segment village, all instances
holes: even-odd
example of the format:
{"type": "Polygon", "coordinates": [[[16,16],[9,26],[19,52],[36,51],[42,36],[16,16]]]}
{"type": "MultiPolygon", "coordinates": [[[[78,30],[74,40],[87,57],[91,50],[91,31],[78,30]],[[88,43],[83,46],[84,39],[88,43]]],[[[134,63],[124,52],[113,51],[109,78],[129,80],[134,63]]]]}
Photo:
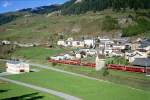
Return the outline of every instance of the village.
{"type": "MultiPolygon", "coordinates": [[[[90,66],[88,67],[93,67],[98,71],[105,67],[107,63],[108,64],[115,64],[110,66],[113,70],[115,66],[118,71],[118,67],[116,66],[126,66],[139,67],[148,68],[150,65],[150,39],[143,39],[139,38],[133,41],[132,41],[127,38],[111,39],[104,37],[103,38],[99,37],[91,38],[76,40],[71,37],[69,38],[65,40],[58,40],[57,42],[57,46],[60,48],[73,48],[69,52],[61,53],[54,56],[51,56],[47,58],[49,61],[50,62],[66,64],[81,65],[90,66]],[[122,59],[122,62],[119,60],[115,62],[113,60],[111,61],[107,61],[107,59],[109,59],[113,58],[114,60],[118,58],[114,58],[117,57],[120,59],[122,59]]],[[[29,72],[29,65],[19,61],[14,60],[7,62],[7,72],[14,73],[29,72]],[[15,66],[19,66],[22,68],[17,67],[15,66]],[[27,66],[28,67],[23,67],[23,66],[27,66]]],[[[23,48],[27,48],[37,46],[40,44],[36,44],[36,45],[31,43],[25,44],[15,42],[12,44],[14,44],[23,48]]],[[[6,45],[10,45],[12,42],[5,40],[4,40],[0,42],[2,43],[0,44],[6,45]]],[[[141,71],[142,72],[146,72],[144,71],[140,69],[141,71]]],[[[135,73],[137,70],[136,68],[135,73]]]]}
{"type": "Polygon", "coordinates": [[[102,38],[98,37],[94,39],[75,40],[73,38],[69,38],[66,40],[59,40],[57,43],[58,46],[69,47],[78,48],[78,50],[74,51],[73,52],[72,56],[68,54],[56,56],[55,57],[51,57],[51,59],[58,60],[62,60],[69,59],[71,60],[85,58],[92,57],[92,56],[96,58],[96,56],[100,55],[102,56],[98,59],[103,59],[107,57],[112,57],[116,56],[118,57],[122,57],[129,62],[129,64],[137,66],[141,66],[146,67],[150,66],[150,40],[148,39],[142,39],[138,38],[138,39],[134,41],[130,41],[129,39],[125,38],[116,39],[102,38]]]}
{"type": "Polygon", "coordinates": [[[0,100],[150,100],[150,0],[0,0],[0,100]]]}
{"type": "MultiPolygon", "coordinates": [[[[139,99],[146,98],[145,96],[140,96],[140,94],[148,93],[149,89],[150,63],[150,39],[141,39],[139,38],[133,41],[127,38],[112,39],[104,37],[99,37],[83,39],[79,40],[72,37],[68,37],[70,38],[58,40],[55,44],[55,48],[43,43],[44,45],[36,43],[24,43],[14,42],[6,40],[1,41],[1,46],[4,52],[6,47],[13,51],[9,51],[11,58],[0,58],[0,80],[5,83],[0,83],[0,85],[3,84],[2,89],[12,89],[13,91],[8,92],[11,96],[15,96],[11,93],[14,91],[18,92],[18,88],[22,88],[23,92],[17,95],[25,94],[24,98],[36,98],[41,95],[40,99],[49,100],[49,98],[54,99],[58,97],[67,100],[81,100],[81,98],[86,100],[90,100],[95,97],[100,99],[99,92],[103,92],[98,89],[105,87],[109,89],[104,93],[104,98],[106,98],[109,91],[115,92],[117,93],[118,91],[110,88],[118,88],[120,92],[124,94],[119,97],[123,97],[124,95],[128,95],[129,99],[131,98],[135,99],[135,97],[130,97],[130,94],[138,96],[134,93],[141,91],[143,91],[139,93],[139,99]],[[29,96],[24,93],[28,93],[29,89],[36,92],[38,91],[38,94],[34,96],[29,96]],[[128,92],[124,93],[125,89],[132,92],[128,93],[128,92]],[[95,95],[91,95],[91,89],[95,95]],[[82,88],[84,87],[88,88],[88,90],[82,88]],[[82,95],[79,91],[83,91],[82,95]],[[91,86],[89,89],[89,85],[91,86]],[[55,98],[52,96],[56,96],[55,98]],[[136,90],[139,89],[139,91],[136,90]]],[[[10,98],[5,95],[4,94],[2,98],[10,98]]],[[[115,95],[111,95],[110,98],[111,98],[115,95]]],[[[11,99],[14,97],[10,97],[11,99]]],[[[18,97],[13,98],[19,98],[18,97]]]]}
{"type": "MultiPolygon", "coordinates": [[[[91,100],[95,97],[99,100],[100,96],[99,97],[100,89],[104,87],[108,88],[104,95],[103,99],[107,97],[107,93],[111,91],[117,93],[119,92],[111,87],[118,88],[120,93],[121,92],[124,94],[119,96],[124,100],[122,97],[127,94],[129,99],[132,98],[134,99],[139,95],[133,94],[140,91],[139,96],[140,100],[143,98],[147,99],[143,94],[143,96],[140,95],[144,93],[148,93],[149,89],[150,63],[150,39],[145,39],[139,38],[134,40],[127,38],[112,38],[104,37],[84,38],[78,39],[71,37],[65,39],[61,39],[55,42],[53,46],[49,45],[49,43],[30,43],[16,42],[7,40],[3,40],[0,42],[1,52],[2,52],[0,60],[0,79],[2,82],[2,89],[11,89],[17,92],[19,87],[23,90],[22,94],[25,94],[25,98],[32,98],[32,96],[26,96],[25,92],[28,93],[29,89],[36,92],[39,91],[38,94],[43,96],[42,99],[48,100],[54,96],[67,100],[81,100],[81,98],[87,100],[91,100]],[[95,95],[91,95],[91,89],[95,95]],[[131,94],[137,96],[133,97],[130,97],[131,94]],[[126,92],[125,94],[126,88],[130,93],[126,92]],[[79,91],[83,91],[82,95],[79,91]],[[89,85],[91,86],[89,90],[89,85]]],[[[14,96],[11,90],[10,92],[10,96],[14,96]]],[[[8,98],[5,94],[2,98],[8,98]]],[[[110,98],[111,98],[115,95],[111,95],[110,98]]],[[[17,94],[21,96],[21,93],[17,94]]]]}

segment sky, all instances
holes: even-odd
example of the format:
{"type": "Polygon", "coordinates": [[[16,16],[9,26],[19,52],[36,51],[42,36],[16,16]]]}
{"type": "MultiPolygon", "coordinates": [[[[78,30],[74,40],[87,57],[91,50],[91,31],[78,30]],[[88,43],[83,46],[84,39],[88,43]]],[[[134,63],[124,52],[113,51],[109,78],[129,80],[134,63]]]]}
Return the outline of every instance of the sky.
{"type": "Polygon", "coordinates": [[[10,12],[18,10],[25,8],[32,8],[42,6],[54,4],[61,4],[69,0],[0,0],[0,13],[10,12]]]}

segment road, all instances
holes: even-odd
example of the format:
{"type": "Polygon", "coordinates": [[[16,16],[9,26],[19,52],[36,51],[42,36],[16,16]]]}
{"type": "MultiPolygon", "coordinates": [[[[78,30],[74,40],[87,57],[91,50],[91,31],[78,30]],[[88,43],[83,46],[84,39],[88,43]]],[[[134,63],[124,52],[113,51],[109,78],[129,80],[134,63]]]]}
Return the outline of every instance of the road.
{"type": "Polygon", "coordinates": [[[73,96],[60,92],[54,90],[41,87],[26,83],[14,80],[8,79],[9,78],[0,77],[0,80],[6,81],[12,83],[26,87],[37,90],[43,92],[51,94],[66,100],[81,100],[81,99],[74,96],[73,96]]]}
{"type": "Polygon", "coordinates": [[[0,72],[0,77],[9,75],[13,75],[11,74],[6,72],[2,72],[1,74],[0,72]]]}

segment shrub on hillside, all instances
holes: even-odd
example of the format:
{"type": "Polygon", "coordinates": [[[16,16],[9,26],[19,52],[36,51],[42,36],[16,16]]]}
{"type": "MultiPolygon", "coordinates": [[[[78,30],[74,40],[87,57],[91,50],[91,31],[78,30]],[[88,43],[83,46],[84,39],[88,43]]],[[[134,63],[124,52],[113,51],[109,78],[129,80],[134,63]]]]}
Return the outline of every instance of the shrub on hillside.
{"type": "Polygon", "coordinates": [[[103,76],[105,76],[109,75],[109,72],[107,68],[105,68],[107,67],[103,68],[103,76]]]}
{"type": "Polygon", "coordinates": [[[57,64],[58,63],[52,62],[52,66],[56,66],[57,64]]]}
{"type": "Polygon", "coordinates": [[[124,37],[128,37],[133,36],[144,33],[150,30],[150,21],[146,19],[141,17],[142,18],[138,18],[137,21],[137,25],[132,26],[128,26],[128,27],[123,29],[123,33],[122,36],[124,37]]]}
{"type": "Polygon", "coordinates": [[[116,29],[118,29],[119,28],[118,21],[110,16],[106,16],[103,21],[102,24],[102,30],[109,31],[116,29]]]}

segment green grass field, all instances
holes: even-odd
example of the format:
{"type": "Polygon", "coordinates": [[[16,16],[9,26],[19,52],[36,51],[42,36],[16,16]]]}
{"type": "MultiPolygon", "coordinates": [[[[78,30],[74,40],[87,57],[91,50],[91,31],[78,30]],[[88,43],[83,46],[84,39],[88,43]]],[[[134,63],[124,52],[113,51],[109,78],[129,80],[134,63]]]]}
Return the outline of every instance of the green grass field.
{"type": "Polygon", "coordinates": [[[149,100],[150,98],[150,92],[141,90],[137,90],[129,88],[126,86],[116,84],[112,83],[109,83],[101,81],[97,81],[79,77],[78,76],[74,76],[67,74],[62,73],[48,70],[41,70],[43,71],[32,73],[24,74],[11,76],[7,76],[8,78],[21,81],[24,82],[29,83],[47,88],[53,89],[59,91],[73,95],[81,98],[85,100],[93,100],[91,99],[98,100],[100,99],[105,100],[149,100]]]}
{"type": "Polygon", "coordinates": [[[103,70],[99,71],[97,71],[93,68],[83,67],[71,65],[63,65],[57,64],[59,65],[53,66],[49,65],[49,66],[60,69],[72,72],[81,74],[86,75],[91,77],[95,77],[96,78],[105,80],[119,84],[121,84],[125,85],[139,89],[141,89],[150,91],[150,85],[149,87],[150,81],[150,77],[146,77],[145,74],[141,73],[133,73],[120,71],[112,70],[108,70],[109,74],[110,75],[104,76],[103,75],[104,70],[103,72],[103,70]]]}
{"type": "Polygon", "coordinates": [[[38,99],[45,100],[61,100],[61,98],[57,97],[54,96],[49,94],[40,92],[35,90],[33,90],[29,88],[24,87],[19,85],[14,84],[5,82],[1,82],[1,79],[0,82],[0,100],[29,100],[27,99],[32,100],[38,100],[36,99],[40,100],[38,99]]]}
{"type": "Polygon", "coordinates": [[[12,56],[20,58],[24,58],[29,60],[40,61],[45,61],[47,57],[51,57],[50,56],[58,54],[64,52],[64,50],[62,49],[57,48],[55,49],[51,49],[40,47],[32,47],[30,48],[21,48],[16,50],[12,55],[12,56]]]}
{"type": "MultiPolygon", "coordinates": [[[[149,77],[145,77],[145,75],[140,73],[133,73],[117,71],[109,70],[109,75],[104,77],[103,75],[102,77],[102,71],[95,71],[95,69],[86,67],[75,66],[71,65],[65,65],[57,64],[56,66],[52,66],[52,64],[48,62],[47,63],[46,57],[58,54],[59,53],[66,52],[66,50],[58,48],[53,49],[49,49],[41,47],[34,47],[32,48],[21,48],[15,51],[12,55],[13,56],[30,60],[31,61],[36,62],[64,70],[81,74],[93,77],[100,79],[107,80],[114,83],[111,83],[100,81],[91,80],[71,75],[44,69],[38,68],[36,68],[40,70],[39,72],[35,72],[17,75],[9,76],[7,76],[8,78],[36,85],[43,87],[48,88],[62,92],[75,96],[76,96],[85,100],[92,100],[94,97],[94,100],[100,100],[98,99],[107,100],[149,100],[150,98],[150,89],[149,82],[150,84],[150,79],[149,77]],[[137,89],[138,90],[129,88],[130,87],[137,88],[137,89]]],[[[3,97],[4,95],[5,99],[8,94],[11,98],[14,95],[10,93],[6,94],[4,92],[3,97]]],[[[47,94],[42,93],[42,95],[40,92],[40,95],[44,96],[44,99],[47,99],[47,94]]],[[[17,87],[15,86],[11,86],[13,87],[12,89],[13,91],[17,91],[17,87]]],[[[2,88],[4,90],[10,88],[7,85],[2,88]]],[[[26,88],[28,92],[31,89],[26,88]]],[[[19,97],[22,94],[18,94],[19,97]]],[[[50,96],[52,99],[55,98],[50,96]]],[[[35,65],[33,68],[35,68],[36,69],[35,65]]]]}
{"type": "Polygon", "coordinates": [[[0,61],[0,73],[5,71],[6,68],[5,65],[6,67],[5,62],[0,61]]]}
{"type": "MultiPolygon", "coordinates": [[[[103,75],[103,71],[95,71],[95,69],[93,68],[84,67],[69,65],[63,65],[59,64],[55,66],[52,66],[52,64],[46,60],[46,57],[53,55],[55,55],[62,52],[66,52],[67,50],[56,48],[58,49],[46,49],[42,47],[37,47],[33,48],[29,48],[25,49],[24,48],[16,50],[12,55],[18,57],[19,57],[30,60],[32,62],[34,62],[46,65],[52,67],[58,68],[64,70],[73,72],[86,75],[89,76],[101,79],[110,81],[115,83],[122,84],[136,88],[137,88],[150,91],[150,87],[149,85],[150,81],[150,77],[146,77],[145,74],[137,73],[124,72],[120,71],[109,70],[109,75],[104,77],[103,75]]],[[[92,61],[93,58],[89,59],[92,61]]],[[[84,59],[82,60],[86,60],[88,59],[84,59]]]]}

